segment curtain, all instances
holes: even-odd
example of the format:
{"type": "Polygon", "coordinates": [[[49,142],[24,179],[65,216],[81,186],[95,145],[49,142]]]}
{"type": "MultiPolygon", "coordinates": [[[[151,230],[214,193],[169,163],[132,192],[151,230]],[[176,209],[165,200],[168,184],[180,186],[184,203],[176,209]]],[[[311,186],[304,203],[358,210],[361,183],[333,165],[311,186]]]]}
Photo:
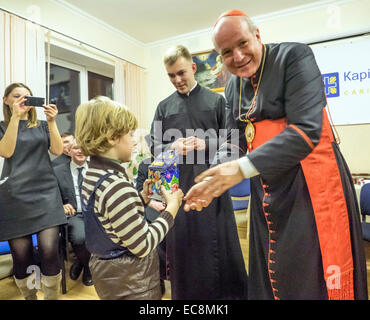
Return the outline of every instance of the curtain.
{"type": "Polygon", "coordinates": [[[125,105],[135,116],[138,121],[138,128],[135,133],[137,142],[137,145],[132,155],[132,160],[128,163],[126,168],[129,178],[135,181],[137,174],[137,169],[140,162],[144,159],[150,156],[150,151],[145,140],[145,136],[149,133],[149,128],[146,128],[144,124],[145,118],[145,112],[144,107],[146,99],[146,85],[145,70],[135,65],[125,61],[120,60],[116,60],[115,67],[114,92],[114,100],[125,105]]]}
{"type": "MultiPolygon", "coordinates": [[[[35,96],[45,97],[46,80],[45,57],[45,50],[44,29],[32,23],[0,10],[0,86],[1,98],[3,95],[6,87],[13,82],[21,82],[29,86],[35,96]]],[[[46,119],[42,110],[37,110],[38,115],[38,119],[46,119]]],[[[0,156],[0,172],[2,171],[3,160],[0,156]]],[[[0,120],[3,120],[3,112],[1,106],[0,120]]]]}
{"type": "Polygon", "coordinates": [[[144,105],[146,88],[145,87],[145,78],[144,69],[130,63],[126,63],[125,82],[125,100],[126,104],[133,112],[137,118],[139,124],[138,128],[144,129],[143,125],[144,115],[144,105]]]}
{"type": "MultiPolygon", "coordinates": [[[[0,91],[2,96],[5,89],[9,84],[16,82],[21,82],[29,86],[35,96],[45,97],[46,80],[45,57],[45,48],[44,29],[30,22],[7,13],[0,11],[0,41],[1,45],[0,50],[0,91]]],[[[38,119],[46,119],[44,114],[41,109],[38,115],[38,119]]],[[[3,119],[3,115],[0,111],[0,118],[3,119]]]]}
{"type": "Polygon", "coordinates": [[[114,100],[124,105],[125,105],[125,74],[126,62],[118,59],[115,62],[115,66],[114,87],[114,100]]]}
{"type": "Polygon", "coordinates": [[[142,68],[128,62],[120,60],[116,60],[115,67],[114,92],[114,100],[127,106],[130,111],[134,113],[138,121],[138,129],[145,129],[144,127],[145,113],[144,106],[146,99],[146,87],[145,70],[142,68]]]}

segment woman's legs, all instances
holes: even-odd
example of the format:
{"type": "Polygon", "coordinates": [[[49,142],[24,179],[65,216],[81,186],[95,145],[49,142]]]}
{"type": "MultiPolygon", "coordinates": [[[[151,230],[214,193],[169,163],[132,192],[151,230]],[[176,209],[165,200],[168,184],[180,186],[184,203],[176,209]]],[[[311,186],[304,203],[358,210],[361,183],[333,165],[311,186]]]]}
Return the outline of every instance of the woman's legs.
{"type": "Polygon", "coordinates": [[[61,267],[60,268],[59,247],[59,226],[49,228],[41,231],[37,234],[39,251],[41,263],[41,271],[43,275],[49,276],[53,276],[59,274],[61,267]]]}
{"type": "Polygon", "coordinates": [[[39,246],[39,250],[41,263],[41,281],[42,289],[44,293],[44,300],[54,300],[58,299],[60,289],[61,275],[60,269],[59,248],[59,226],[55,227],[49,228],[41,231],[37,234],[39,246]]]}
{"type": "MultiPolygon", "coordinates": [[[[59,292],[61,278],[59,252],[59,226],[57,226],[40,231],[37,235],[39,255],[40,255],[41,267],[41,284],[43,288],[45,299],[57,299],[59,292]]],[[[9,240],[9,245],[13,259],[14,273],[15,281],[25,299],[36,298],[36,291],[34,286],[32,286],[32,282],[28,283],[28,278],[35,269],[27,269],[31,266],[35,265],[35,261],[33,255],[33,250],[32,235],[28,235],[23,237],[9,240]]]]}
{"type": "Polygon", "coordinates": [[[17,279],[22,279],[26,278],[29,274],[27,272],[27,268],[35,264],[33,256],[33,249],[32,236],[25,236],[20,238],[8,240],[13,260],[13,264],[14,274],[17,279]]]}
{"type": "MultiPolygon", "coordinates": [[[[40,231],[37,235],[38,241],[38,247],[41,263],[41,272],[45,275],[49,276],[58,274],[60,271],[59,246],[59,227],[58,226],[40,231]]],[[[35,264],[33,253],[32,235],[28,235],[20,238],[8,240],[13,260],[15,277],[22,280],[28,276],[27,269],[30,266],[35,264]]]]}
{"type": "Polygon", "coordinates": [[[30,279],[31,281],[28,281],[31,273],[36,269],[27,269],[31,266],[35,265],[33,254],[33,249],[32,236],[30,235],[15,239],[8,240],[13,260],[14,280],[20,291],[23,297],[27,300],[37,300],[36,291],[37,284],[32,281],[33,279],[30,279]]]}

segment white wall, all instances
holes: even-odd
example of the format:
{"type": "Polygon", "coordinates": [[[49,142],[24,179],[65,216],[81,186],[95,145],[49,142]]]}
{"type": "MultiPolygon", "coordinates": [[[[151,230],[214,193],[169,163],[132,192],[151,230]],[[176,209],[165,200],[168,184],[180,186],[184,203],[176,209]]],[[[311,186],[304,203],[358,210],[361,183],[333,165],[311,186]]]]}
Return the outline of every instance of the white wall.
{"type": "MultiPolygon", "coordinates": [[[[292,10],[286,10],[270,15],[252,17],[257,24],[261,33],[262,41],[266,43],[273,42],[295,41],[308,43],[327,40],[363,32],[370,32],[370,21],[368,13],[370,12],[370,0],[355,0],[353,1],[335,1],[329,2],[325,1],[326,5],[305,6],[292,10]]],[[[181,36],[150,44],[147,49],[148,59],[148,110],[146,122],[149,127],[156,107],[160,101],[172,93],[174,89],[167,76],[162,61],[164,53],[169,47],[179,44],[185,45],[193,53],[214,49],[211,39],[211,28],[195,33],[181,36]]],[[[337,126],[342,142],[340,146],[350,168],[353,173],[370,173],[370,149],[359,146],[361,137],[370,137],[370,125],[363,125],[359,126],[337,126]],[[352,143],[355,138],[357,144],[352,143]]],[[[247,13],[247,8],[239,8],[247,13]]]]}
{"type": "Polygon", "coordinates": [[[142,43],[123,34],[108,26],[96,21],[90,17],[74,10],[53,0],[0,0],[0,7],[11,12],[33,20],[49,28],[60,32],[78,40],[100,49],[111,53],[125,60],[143,67],[145,67],[145,50],[142,43]]]}
{"type": "MultiPolygon", "coordinates": [[[[86,54],[86,50],[77,46],[78,41],[84,42],[88,44],[117,56],[122,59],[145,68],[146,54],[144,45],[140,42],[125,35],[108,26],[106,26],[86,15],[74,11],[70,8],[62,5],[54,0],[0,0],[0,8],[36,22],[50,29],[60,32],[78,40],[77,42],[72,43],[63,43],[63,38],[56,35],[52,35],[52,42],[56,44],[82,54],[86,54]]],[[[88,57],[93,58],[99,57],[98,59],[109,64],[113,62],[109,59],[105,59],[103,54],[96,50],[88,49],[88,57]]],[[[0,171],[1,173],[3,159],[0,156],[0,171]]]]}
{"type": "Polygon", "coordinates": [[[159,102],[171,94],[175,89],[169,79],[163,64],[163,57],[167,49],[176,45],[181,44],[187,47],[191,53],[206,51],[213,48],[210,33],[206,31],[207,32],[201,32],[195,36],[191,34],[187,36],[186,35],[171,39],[148,46],[147,50],[148,58],[147,68],[148,82],[147,86],[148,90],[147,96],[148,98],[148,109],[146,121],[143,122],[149,127],[153,118],[155,110],[159,102]]]}

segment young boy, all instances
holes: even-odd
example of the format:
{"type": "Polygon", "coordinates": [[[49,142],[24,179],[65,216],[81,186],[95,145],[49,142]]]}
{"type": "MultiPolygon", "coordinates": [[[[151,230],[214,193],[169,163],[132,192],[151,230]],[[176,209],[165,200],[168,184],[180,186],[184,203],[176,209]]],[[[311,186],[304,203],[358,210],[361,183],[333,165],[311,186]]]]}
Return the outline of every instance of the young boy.
{"type": "Polygon", "coordinates": [[[183,194],[181,190],[171,193],[162,188],[163,195],[167,203],[167,207],[151,224],[147,223],[144,217],[144,205],[149,202],[150,180],[145,180],[143,190],[139,195],[120,163],[130,161],[131,153],[135,145],[133,134],[137,126],[137,121],[132,113],[123,106],[105,97],[97,97],[78,107],[76,114],[76,139],[83,153],[92,157],[82,187],[83,208],[86,230],[86,244],[88,249],[92,254],[89,265],[97,294],[102,299],[116,300],[121,299],[130,300],[139,299],[148,300],[161,298],[158,255],[155,249],[173,225],[174,219],[182,202],[183,194]]]}

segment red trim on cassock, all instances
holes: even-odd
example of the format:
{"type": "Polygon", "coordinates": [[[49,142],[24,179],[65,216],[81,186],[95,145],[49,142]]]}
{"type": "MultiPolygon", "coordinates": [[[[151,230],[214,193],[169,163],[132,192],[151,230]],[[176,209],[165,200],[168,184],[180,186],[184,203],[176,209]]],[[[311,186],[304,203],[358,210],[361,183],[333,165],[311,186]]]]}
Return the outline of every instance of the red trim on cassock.
{"type": "Polygon", "coordinates": [[[262,178],[260,178],[261,183],[262,187],[264,190],[264,196],[262,205],[262,209],[264,213],[265,217],[266,224],[269,232],[268,233],[269,238],[268,243],[268,250],[267,265],[269,278],[274,300],[280,300],[280,299],[277,294],[278,290],[275,286],[276,286],[277,279],[273,279],[275,272],[273,269],[275,261],[274,256],[271,255],[275,255],[276,251],[275,246],[273,250],[272,247],[276,242],[276,241],[272,239],[273,233],[276,233],[275,232],[272,228],[273,223],[270,219],[271,214],[266,209],[269,205],[265,202],[266,198],[270,196],[266,189],[270,186],[264,184],[262,178]]]}
{"type": "MultiPolygon", "coordinates": [[[[314,212],[318,234],[323,265],[323,271],[326,282],[329,299],[336,300],[354,300],[353,262],[352,251],[350,236],[349,218],[339,170],[332,145],[334,141],[330,125],[325,108],[324,107],[322,130],[319,143],[307,157],[301,161],[302,168],[308,188],[314,212]]],[[[284,130],[287,127],[286,118],[275,120],[266,120],[254,123],[256,129],[255,138],[252,143],[252,150],[257,148],[284,130]]],[[[302,135],[301,130],[296,130],[297,126],[292,126],[306,142],[313,146],[312,141],[308,139],[306,134],[302,135]]]]}
{"type": "Polygon", "coordinates": [[[254,122],[253,124],[255,128],[255,136],[252,142],[252,150],[257,148],[283,131],[286,127],[287,126],[285,117],[281,119],[271,120],[265,120],[257,122],[254,122]]]}
{"type": "Polygon", "coordinates": [[[312,142],[309,138],[304,132],[304,131],[299,128],[296,126],[292,124],[289,125],[289,126],[298,132],[310,147],[312,149],[314,149],[315,148],[312,142]]]}

